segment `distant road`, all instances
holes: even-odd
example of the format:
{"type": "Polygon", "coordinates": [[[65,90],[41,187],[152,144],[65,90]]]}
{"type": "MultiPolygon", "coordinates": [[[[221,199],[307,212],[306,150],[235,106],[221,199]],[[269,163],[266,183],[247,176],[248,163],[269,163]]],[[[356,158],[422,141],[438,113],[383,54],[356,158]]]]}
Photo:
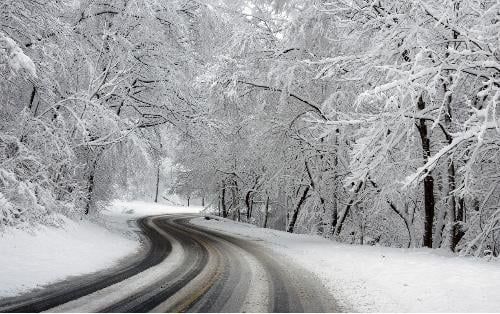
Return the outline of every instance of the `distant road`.
{"type": "Polygon", "coordinates": [[[335,312],[340,311],[333,299],[310,273],[286,261],[262,246],[257,241],[245,240],[190,224],[189,220],[199,215],[183,215],[150,216],[137,221],[138,225],[150,241],[147,252],[123,262],[120,266],[97,274],[74,278],[21,297],[0,300],[0,312],[38,312],[43,311],[66,312],[70,311],[93,312],[266,312],[335,312]]]}

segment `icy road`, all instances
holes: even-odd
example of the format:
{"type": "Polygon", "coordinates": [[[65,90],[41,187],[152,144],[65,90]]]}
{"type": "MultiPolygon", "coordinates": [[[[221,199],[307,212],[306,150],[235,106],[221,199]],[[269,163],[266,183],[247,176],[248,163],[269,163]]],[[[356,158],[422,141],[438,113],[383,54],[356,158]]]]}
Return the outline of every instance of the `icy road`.
{"type": "Polygon", "coordinates": [[[155,216],[139,219],[137,223],[143,233],[150,241],[146,253],[129,259],[116,268],[93,275],[74,278],[28,295],[4,300],[0,302],[0,312],[38,312],[42,311],[63,312],[224,312],[339,312],[333,297],[324,288],[315,276],[279,257],[255,241],[242,239],[190,224],[190,220],[197,216],[184,214],[155,216]]]}

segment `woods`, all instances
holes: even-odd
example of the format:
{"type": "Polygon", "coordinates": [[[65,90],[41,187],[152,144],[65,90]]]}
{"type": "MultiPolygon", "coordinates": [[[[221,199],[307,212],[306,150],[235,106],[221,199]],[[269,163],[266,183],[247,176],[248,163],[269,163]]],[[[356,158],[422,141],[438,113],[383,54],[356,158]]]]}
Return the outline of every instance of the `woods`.
{"type": "Polygon", "coordinates": [[[0,213],[1,226],[39,222],[50,223],[54,212],[77,217],[100,210],[97,202],[122,195],[159,198],[162,157],[173,156],[178,172],[173,193],[204,198],[207,207],[222,216],[266,227],[300,233],[312,233],[347,243],[404,247],[446,248],[457,253],[481,256],[498,256],[500,231],[500,123],[500,3],[488,0],[405,1],[387,0],[345,0],[331,1],[265,0],[247,1],[183,0],[48,1],[6,0],[0,6],[2,21],[0,28],[0,213]]]}
{"type": "Polygon", "coordinates": [[[182,143],[179,162],[190,172],[198,174],[197,181],[208,177],[204,189],[211,187],[214,199],[226,191],[230,217],[262,225],[270,218],[268,226],[292,232],[310,232],[352,243],[406,246],[446,247],[453,251],[481,255],[498,255],[498,158],[499,44],[499,4],[489,1],[447,1],[439,3],[427,1],[309,1],[253,1],[251,6],[225,5],[223,13],[227,23],[233,26],[232,35],[218,52],[219,58],[207,64],[205,75],[213,125],[202,139],[182,143]],[[220,188],[221,180],[231,180],[231,185],[220,188]],[[253,210],[249,212],[249,198],[253,200],[253,210]],[[265,205],[268,195],[270,199],[268,211],[265,205]]]}
{"type": "Polygon", "coordinates": [[[151,192],[151,188],[139,189],[152,170],[148,167],[155,163],[153,155],[160,153],[161,149],[161,134],[169,131],[167,125],[175,125],[190,118],[194,109],[190,86],[184,83],[191,79],[196,60],[193,51],[201,23],[196,21],[205,7],[189,1],[182,2],[104,1],[4,1],[0,6],[2,21],[0,32],[1,108],[1,192],[2,226],[34,223],[54,218],[50,214],[55,212],[78,217],[98,210],[97,202],[135,190],[140,195],[151,192]]]}

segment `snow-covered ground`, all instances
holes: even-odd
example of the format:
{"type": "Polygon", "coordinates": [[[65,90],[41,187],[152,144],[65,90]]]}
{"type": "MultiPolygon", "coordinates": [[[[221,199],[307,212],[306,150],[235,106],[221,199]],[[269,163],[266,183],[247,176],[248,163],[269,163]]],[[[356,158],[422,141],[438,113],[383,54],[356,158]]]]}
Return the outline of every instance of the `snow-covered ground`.
{"type": "Polygon", "coordinates": [[[344,245],[315,236],[291,234],[274,230],[258,228],[252,225],[233,222],[229,220],[220,218],[208,220],[197,218],[191,221],[198,225],[256,240],[316,274],[344,308],[364,312],[496,312],[500,310],[500,263],[496,261],[488,262],[480,259],[460,257],[446,253],[425,249],[398,249],[392,248],[344,245]]]}
{"type": "Polygon", "coordinates": [[[92,273],[114,266],[119,260],[136,253],[140,248],[140,242],[128,223],[129,220],[144,216],[171,213],[199,212],[201,207],[193,207],[173,206],[137,201],[131,202],[115,201],[103,211],[101,225],[84,220],[76,221],[64,218],[63,227],[58,228],[45,226],[40,226],[29,232],[12,228],[0,234],[0,298],[18,295],[48,284],[63,280],[68,277],[92,273]]]}
{"type": "Polygon", "coordinates": [[[137,251],[139,247],[138,240],[109,230],[93,223],[86,221],[76,221],[65,219],[64,225],[60,228],[41,226],[29,233],[23,230],[11,229],[0,235],[0,297],[14,296],[40,286],[61,280],[69,276],[74,276],[89,273],[110,267],[118,260],[137,251]]]}

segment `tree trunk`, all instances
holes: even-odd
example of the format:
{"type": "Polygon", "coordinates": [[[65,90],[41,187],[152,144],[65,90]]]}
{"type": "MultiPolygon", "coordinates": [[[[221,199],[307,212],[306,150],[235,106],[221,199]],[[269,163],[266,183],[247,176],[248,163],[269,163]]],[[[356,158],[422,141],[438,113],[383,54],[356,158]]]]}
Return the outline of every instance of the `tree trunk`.
{"type": "Polygon", "coordinates": [[[463,236],[464,235],[460,224],[463,218],[463,211],[460,205],[462,204],[459,200],[458,205],[454,193],[455,188],[456,190],[455,173],[455,165],[452,159],[448,167],[448,175],[449,187],[450,209],[449,213],[450,219],[452,223],[451,228],[451,233],[450,250],[455,251],[456,247],[463,236]]]}
{"type": "Polygon", "coordinates": [[[155,197],[154,202],[157,203],[158,201],[159,190],[160,174],[160,164],[158,161],[157,169],[156,184],[155,197]]]}
{"type": "Polygon", "coordinates": [[[256,176],[255,181],[252,187],[247,193],[245,196],[245,203],[247,210],[247,221],[249,221],[251,217],[252,213],[252,208],[253,200],[252,196],[256,190],[258,186],[260,176],[256,176]]]}
{"type": "Polygon", "coordinates": [[[224,181],[222,181],[221,199],[222,216],[223,218],[227,218],[228,215],[226,206],[225,201],[225,196],[226,186],[224,181]]]}
{"type": "Polygon", "coordinates": [[[247,211],[246,215],[247,221],[249,221],[251,217],[251,207],[250,200],[252,192],[251,190],[247,192],[245,196],[245,203],[247,211]]]}
{"type": "Polygon", "coordinates": [[[30,93],[30,98],[28,108],[32,113],[34,111],[33,108],[34,103],[36,94],[37,93],[37,89],[35,85],[33,85],[31,95],[30,93]]]}
{"type": "Polygon", "coordinates": [[[250,201],[250,218],[251,218],[253,211],[253,203],[254,205],[253,197],[250,201]]]}
{"type": "Polygon", "coordinates": [[[309,184],[303,191],[302,195],[297,204],[294,210],[286,231],[290,233],[293,233],[298,216],[300,210],[303,204],[307,198],[308,197],[308,193],[310,189],[310,188],[309,184]]]}
{"type": "Polygon", "coordinates": [[[337,197],[336,193],[334,193],[334,197],[333,199],[331,216],[330,231],[330,237],[334,235],[335,233],[336,227],[338,223],[338,210],[337,201],[336,197],[337,197]]]}
{"type": "Polygon", "coordinates": [[[354,194],[351,198],[348,204],[338,220],[336,226],[334,234],[335,236],[339,236],[346,218],[351,208],[354,203],[355,197],[359,192],[363,186],[363,182],[361,181],[360,181],[354,192],[354,194]]]}
{"type": "Polygon", "coordinates": [[[92,202],[92,198],[93,192],[95,188],[95,178],[97,165],[101,152],[99,152],[94,158],[94,159],[91,163],[89,170],[87,185],[87,200],[84,213],[86,215],[90,214],[90,210],[92,202]]]}
{"type": "MultiPolygon", "coordinates": [[[[322,217],[323,217],[326,211],[325,200],[322,196],[320,189],[316,183],[316,181],[313,176],[313,174],[311,171],[310,166],[308,161],[305,161],[305,166],[306,172],[309,178],[311,188],[318,196],[320,203],[320,209],[322,213],[322,217]]],[[[322,180],[321,179],[321,175],[322,174],[318,175],[318,181],[322,180]]],[[[320,170],[320,174],[321,172],[323,170],[320,170]]]]}
{"type": "MultiPolygon", "coordinates": [[[[457,197],[455,196],[456,184],[456,175],[455,164],[452,156],[450,156],[449,164],[447,169],[448,187],[449,207],[449,218],[451,222],[451,233],[450,250],[455,251],[457,245],[464,235],[461,224],[464,218],[464,206],[463,199],[459,198],[457,203],[457,197]]],[[[449,131],[451,127],[451,95],[449,95],[447,102],[447,111],[445,115],[445,124],[449,131]]],[[[448,141],[448,145],[452,143],[452,137],[445,133],[448,141]]]]}
{"type": "Polygon", "coordinates": [[[264,212],[264,219],[263,228],[267,228],[268,217],[269,209],[269,199],[270,201],[269,195],[267,195],[266,200],[264,212]]]}
{"type": "Polygon", "coordinates": [[[447,216],[448,216],[448,212],[446,208],[443,208],[438,211],[436,217],[435,229],[433,239],[433,248],[438,248],[442,246],[443,240],[443,235],[446,224],[447,216]]]}
{"type": "Polygon", "coordinates": [[[403,219],[409,236],[409,241],[408,248],[412,248],[416,247],[416,244],[414,230],[411,221],[408,217],[406,217],[403,219]]]}
{"type": "Polygon", "coordinates": [[[242,221],[241,220],[241,210],[239,204],[239,199],[238,194],[239,196],[239,191],[237,183],[235,179],[233,178],[232,182],[233,184],[233,188],[232,186],[231,191],[232,209],[233,207],[236,211],[236,217],[238,222],[242,221]]]}
{"type": "Polygon", "coordinates": [[[408,248],[416,246],[415,245],[415,238],[413,229],[411,221],[409,217],[409,213],[408,206],[409,205],[405,204],[405,208],[406,208],[404,213],[397,209],[393,202],[388,200],[387,202],[391,208],[403,221],[407,230],[409,241],[408,248]]]}
{"type": "MultiPolygon", "coordinates": [[[[451,233],[450,250],[455,251],[457,245],[464,235],[461,223],[464,217],[463,199],[459,199],[458,203],[455,195],[456,185],[456,177],[455,166],[453,156],[450,156],[450,162],[448,166],[448,173],[449,195],[450,201],[449,210],[449,214],[451,222],[451,233]]],[[[444,123],[446,128],[446,133],[445,135],[448,141],[448,144],[451,144],[453,139],[449,134],[452,129],[452,111],[451,107],[452,101],[452,93],[449,88],[453,83],[453,76],[448,74],[448,82],[444,82],[443,85],[444,92],[446,96],[446,110],[444,119],[444,123]]],[[[458,33],[454,30],[452,30],[452,36],[455,41],[458,37],[458,33]]],[[[456,49],[458,44],[455,42],[451,42],[447,45],[453,45],[453,47],[448,47],[456,49]]],[[[457,1],[454,7],[454,11],[457,11],[459,5],[457,1]]]]}
{"type": "MultiPolygon", "coordinates": [[[[433,237],[433,243],[432,248],[438,248],[442,246],[444,234],[444,230],[446,226],[446,220],[449,208],[445,206],[440,206],[442,207],[436,208],[435,217],[433,237]]],[[[436,192],[437,195],[440,195],[443,200],[447,198],[449,194],[448,187],[448,182],[444,180],[447,175],[440,174],[435,176],[436,181],[435,183],[437,191],[436,192]]]]}
{"type": "Polygon", "coordinates": [[[92,197],[93,192],[95,183],[95,169],[89,173],[88,183],[87,192],[87,201],[84,214],[87,215],[90,213],[90,209],[91,205],[92,197]]]}
{"type": "MultiPolygon", "coordinates": [[[[329,237],[331,237],[335,234],[335,230],[337,225],[338,219],[338,205],[337,198],[338,196],[337,191],[338,187],[337,184],[338,180],[335,180],[333,190],[332,206],[330,226],[329,229],[329,237]]],[[[335,156],[334,157],[333,172],[332,176],[335,178],[337,177],[338,167],[338,149],[337,147],[338,143],[337,138],[337,134],[335,135],[334,148],[334,152],[335,156]]]]}
{"type": "MultiPolygon", "coordinates": [[[[431,172],[429,171],[424,179],[424,225],[423,246],[432,248],[433,240],[433,232],[434,210],[435,203],[434,192],[434,180],[431,172]]],[[[428,133],[428,130],[425,119],[418,119],[417,129],[418,129],[421,140],[423,159],[423,164],[426,164],[430,157],[430,141],[428,133]]],[[[425,103],[421,94],[418,100],[417,106],[420,111],[425,109],[425,103]]]]}
{"type": "Polygon", "coordinates": [[[218,215],[220,218],[221,214],[221,196],[219,192],[218,199],[218,206],[217,204],[218,208],[218,215]]]}

